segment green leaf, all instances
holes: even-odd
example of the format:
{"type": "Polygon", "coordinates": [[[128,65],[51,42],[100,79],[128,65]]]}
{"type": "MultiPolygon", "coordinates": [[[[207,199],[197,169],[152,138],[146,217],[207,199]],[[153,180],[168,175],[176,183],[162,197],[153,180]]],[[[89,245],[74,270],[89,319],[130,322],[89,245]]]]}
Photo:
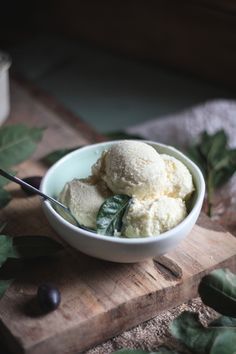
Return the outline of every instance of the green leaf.
{"type": "Polygon", "coordinates": [[[209,354],[235,354],[236,352],[236,329],[232,330],[234,331],[222,331],[224,332],[218,334],[213,345],[209,354]]]}
{"type": "Polygon", "coordinates": [[[190,349],[194,351],[194,353],[205,354],[209,354],[210,349],[212,346],[216,337],[220,330],[213,328],[205,328],[199,321],[197,314],[189,312],[184,312],[175,319],[172,323],[170,327],[171,334],[176,338],[182,342],[190,349]]]}
{"type": "Polygon", "coordinates": [[[213,166],[219,159],[219,158],[224,152],[226,148],[227,142],[227,137],[224,131],[222,130],[220,130],[213,135],[209,137],[210,141],[210,148],[208,154],[208,159],[211,163],[213,166]]]}
{"type": "Polygon", "coordinates": [[[13,248],[12,242],[12,238],[8,236],[4,235],[0,235],[0,268],[2,265],[7,259],[9,255],[12,251],[12,246],[13,248]]]}
{"type": "Polygon", "coordinates": [[[57,150],[54,151],[50,153],[43,158],[43,162],[45,163],[49,166],[53,165],[55,163],[60,159],[69,153],[74,151],[82,147],[83,146],[77,146],[79,147],[72,148],[68,148],[57,150]]]}
{"type": "Polygon", "coordinates": [[[9,288],[13,281],[13,279],[9,279],[11,280],[0,280],[0,298],[2,298],[8,288],[9,288]]]}
{"type": "Polygon", "coordinates": [[[30,128],[23,125],[12,125],[10,126],[5,126],[0,128],[0,166],[5,168],[19,163],[26,159],[35,151],[36,147],[36,143],[42,138],[43,130],[42,128],[30,128]]]}
{"type": "Polygon", "coordinates": [[[8,256],[10,258],[17,258],[26,259],[51,256],[52,255],[63,249],[62,245],[56,241],[49,237],[45,236],[22,236],[13,238],[13,243],[11,251],[8,256]]]}
{"type": "Polygon", "coordinates": [[[187,155],[196,163],[203,173],[205,176],[207,173],[207,168],[205,158],[201,153],[199,147],[197,146],[190,146],[187,151],[187,155]]]}
{"type": "Polygon", "coordinates": [[[227,182],[233,175],[235,172],[235,167],[228,166],[227,168],[224,168],[220,170],[215,171],[214,169],[212,175],[213,177],[212,182],[214,187],[216,188],[221,186],[227,182]]]}
{"type": "Polygon", "coordinates": [[[208,325],[211,327],[236,327],[236,318],[225,316],[220,316],[220,317],[213,321],[208,325]]]}
{"type": "Polygon", "coordinates": [[[0,188],[0,208],[2,208],[6,206],[11,200],[11,194],[7,191],[2,188],[0,188]]]}
{"type": "Polygon", "coordinates": [[[115,231],[119,232],[121,230],[122,222],[122,218],[126,209],[128,206],[131,199],[128,195],[115,195],[105,200],[105,201],[100,208],[98,212],[97,219],[97,233],[104,235],[110,235],[110,236],[114,235],[115,231]]]}
{"type": "Polygon", "coordinates": [[[218,269],[203,277],[199,285],[198,291],[203,303],[212,308],[218,312],[223,315],[232,317],[236,317],[236,275],[231,272],[227,269],[218,269]]]}

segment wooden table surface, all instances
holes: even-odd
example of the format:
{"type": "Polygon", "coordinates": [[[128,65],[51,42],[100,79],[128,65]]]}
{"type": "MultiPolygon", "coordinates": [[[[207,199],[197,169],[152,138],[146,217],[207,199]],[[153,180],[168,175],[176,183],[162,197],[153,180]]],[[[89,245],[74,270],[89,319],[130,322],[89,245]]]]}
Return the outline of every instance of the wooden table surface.
{"type": "MultiPolygon", "coordinates": [[[[31,175],[31,171],[35,171],[35,165],[34,161],[37,161],[36,170],[41,174],[45,169],[38,161],[46,153],[58,148],[71,147],[101,141],[105,138],[99,134],[77,117],[76,117],[53,99],[29,85],[18,80],[13,80],[11,84],[11,105],[12,109],[7,124],[24,123],[34,126],[43,126],[47,127],[42,141],[32,159],[32,163],[28,161],[19,165],[17,169],[19,177],[31,175]],[[63,147],[61,145],[63,140],[63,147]]],[[[205,229],[211,228],[212,232],[217,232],[213,236],[213,240],[218,235],[228,242],[228,247],[225,248],[225,259],[223,253],[217,250],[211,260],[217,260],[215,264],[217,264],[219,253],[223,257],[220,261],[224,264],[224,260],[230,259],[229,264],[233,265],[235,255],[234,248],[236,244],[229,234],[224,237],[223,233],[220,234],[218,228],[214,228],[206,223],[201,221],[200,225],[205,227],[205,229]]],[[[19,201],[13,199],[12,204],[15,213],[11,213],[11,208],[7,207],[2,212],[13,221],[17,221],[17,216],[19,201]]],[[[7,231],[11,235],[20,234],[17,230],[16,223],[10,222],[7,231]]],[[[37,233],[37,228],[42,231],[43,227],[40,222],[36,220],[38,217],[38,213],[32,231],[37,233]]],[[[208,264],[206,269],[209,269],[215,265],[209,263],[209,258],[207,255],[203,260],[208,264]]],[[[30,204],[27,200],[27,208],[35,208],[35,200],[30,204]]],[[[6,349],[0,345],[0,353],[7,353],[6,349]]],[[[26,201],[22,198],[21,202],[23,206],[26,201]]],[[[5,297],[6,306],[9,304],[5,297]]],[[[199,252],[203,256],[204,252],[199,252]]],[[[196,263],[197,268],[200,263],[196,263]]],[[[23,227],[27,228],[27,224],[23,227]]],[[[200,242],[199,247],[202,247],[200,242]]],[[[154,309],[150,307],[151,311],[154,309]]]]}
{"type": "MultiPolygon", "coordinates": [[[[39,159],[47,152],[51,152],[52,150],[62,148],[61,143],[61,139],[63,135],[63,147],[72,147],[102,141],[106,139],[91,127],[81,119],[68,110],[58,102],[54,98],[21,79],[17,78],[12,78],[10,84],[11,109],[10,114],[5,124],[14,124],[23,123],[32,126],[46,127],[42,143],[34,154],[32,158],[39,159]],[[43,153],[40,147],[43,146],[43,153]],[[53,142],[51,139],[53,135],[53,142]]],[[[25,170],[24,163],[19,166],[19,173],[23,173],[25,176],[30,175],[30,171],[25,170]]],[[[6,354],[9,352],[2,342],[0,337],[0,354],[6,354]]]]}

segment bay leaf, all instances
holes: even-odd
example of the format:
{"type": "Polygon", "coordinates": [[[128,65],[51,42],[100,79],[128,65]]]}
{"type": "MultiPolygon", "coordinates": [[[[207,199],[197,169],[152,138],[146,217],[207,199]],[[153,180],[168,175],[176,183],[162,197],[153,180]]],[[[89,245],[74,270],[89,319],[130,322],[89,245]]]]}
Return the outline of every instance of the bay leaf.
{"type": "Polygon", "coordinates": [[[210,136],[209,135],[210,144],[210,148],[207,155],[208,160],[211,162],[212,166],[217,163],[222,156],[223,156],[226,149],[227,143],[227,137],[224,131],[225,130],[219,130],[214,134],[210,136]]]}
{"type": "Polygon", "coordinates": [[[55,163],[60,159],[65,156],[69,153],[74,151],[82,147],[83,146],[76,146],[78,147],[71,148],[67,148],[56,150],[50,153],[44,157],[43,157],[42,161],[49,166],[53,165],[55,163]]]}
{"type": "Polygon", "coordinates": [[[103,235],[107,235],[114,236],[115,231],[120,232],[122,225],[122,218],[126,209],[128,206],[131,199],[129,196],[120,194],[121,195],[115,195],[106,199],[100,208],[98,212],[97,219],[97,232],[103,235]]]}
{"type": "Polygon", "coordinates": [[[227,269],[217,269],[212,272],[201,279],[198,290],[200,296],[204,304],[212,308],[218,312],[223,315],[232,317],[236,317],[236,275],[231,272],[227,269]]]}
{"type": "Polygon", "coordinates": [[[191,159],[196,163],[201,170],[204,175],[205,177],[207,173],[207,169],[205,157],[201,154],[199,147],[200,146],[190,146],[187,150],[187,154],[190,158],[191,159]]]}
{"type": "Polygon", "coordinates": [[[5,126],[0,128],[0,166],[5,168],[19,163],[23,161],[29,157],[35,150],[37,145],[36,144],[42,137],[43,132],[43,128],[30,128],[20,124],[16,125],[5,126]]]}
{"type": "Polygon", "coordinates": [[[11,194],[9,192],[2,188],[0,188],[0,208],[2,208],[6,206],[11,200],[12,198],[11,199],[11,194]]]}
{"type": "Polygon", "coordinates": [[[40,257],[44,257],[51,256],[59,251],[63,250],[63,246],[58,242],[49,237],[45,236],[20,236],[18,237],[14,237],[13,240],[12,249],[8,256],[10,258],[15,258],[28,259],[40,257]]]}
{"type": "Polygon", "coordinates": [[[13,281],[13,279],[8,279],[10,280],[0,280],[0,298],[2,298],[8,288],[9,288],[13,281]]]}
{"type": "Polygon", "coordinates": [[[12,238],[8,236],[4,235],[0,235],[0,268],[2,265],[7,259],[9,255],[12,251],[13,246],[12,243],[12,238]]]}

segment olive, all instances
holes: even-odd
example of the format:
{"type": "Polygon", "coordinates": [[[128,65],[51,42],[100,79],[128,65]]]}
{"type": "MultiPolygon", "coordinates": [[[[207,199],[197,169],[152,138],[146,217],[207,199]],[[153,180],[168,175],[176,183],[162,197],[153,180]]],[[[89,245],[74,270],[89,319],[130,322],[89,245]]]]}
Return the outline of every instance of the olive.
{"type": "Polygon", "coordinates": [[[54,310],[58,308],[59,305],[61,300],[61,296],[59,290],[54,286],[50,284],[41,284],[38,288],[37,294],[37,298],[40,309],[44,312],[49,312],[54,310]]]}
{"type": "MultiPolygon", "coordinates": [[[[25,182],[38,189],[39,189],[41,183],[42,177],[40,176],[30,176],[32,177],[28,177],[21,179],[25,182]]],[[[21,186],[22,190],[29,195],[32,195],[37,194],[35,192],[31,191],[28,189],[26,188],[28,187],[21,186]]]]}

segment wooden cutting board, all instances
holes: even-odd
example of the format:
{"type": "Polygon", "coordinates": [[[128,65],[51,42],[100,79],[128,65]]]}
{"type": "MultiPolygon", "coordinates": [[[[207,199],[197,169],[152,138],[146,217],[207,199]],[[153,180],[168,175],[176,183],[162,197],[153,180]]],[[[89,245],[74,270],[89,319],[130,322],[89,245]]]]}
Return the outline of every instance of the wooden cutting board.
{"type": "MultiPolygon", "coordinates": [[[[236,261],[236,238],[202,215],[189,236],[175,250],[164,257],[135,264],[117,264],[94,259],[72,249],[68,245],[58,256],[46,261],[35,261],[17,268],[16,279],[0,302],[0,332],[12,353],[42,354],[61,353],[78,353],[156,315],[161,311],[175,306],[197,295],[198,282],[204,274],[217,267],[228,267],[235,271],[236,261]],[[38,285],[45,282],[55,284],[61,291],[62,301],[60,307],[50,314],[43,316],[31,311],[38,285]]],[[[39,197],[26,197],[17,185],[10,184],[9,188],[15,197],[1,213],[1,218],[8,219],[7,233],[15,236],[28,234],[47,235],[53,237],[58,237],[48,224],[43,214],[39,197]]],[[[45,173],[46,167],[39,159],[49,150],[65,146],[69,136],[71,145],[78,145],[89,142],[88,136],[85,140],[70,123],[62,120],[53,112],[49,110],[47,117],[48,130],[34,158],[17,167],[18,175],[22,177],[45,173]]],[[[38,117],[43,116],[41,103],[15,84],[13,97],[19,97],[32,104],[31,110],[37,106],[39,110],[33,125],[40,124],[38,117]]],[[[16,118],[18,110],[12,112],[12,122],[16,118]]],[[[8,271],[15,275],[16,269],[9,269],[8,271]]],[[[23,117],[27,117],[27,109],[23,117]]]]}

